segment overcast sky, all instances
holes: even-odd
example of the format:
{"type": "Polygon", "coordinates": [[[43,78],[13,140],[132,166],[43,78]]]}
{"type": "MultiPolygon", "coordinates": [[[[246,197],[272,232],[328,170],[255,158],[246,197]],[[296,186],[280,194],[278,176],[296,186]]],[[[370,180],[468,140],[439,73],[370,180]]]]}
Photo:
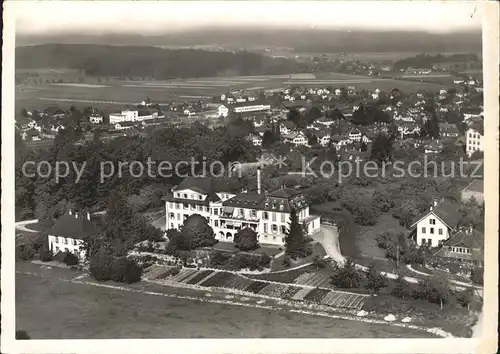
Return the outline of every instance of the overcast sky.
{"type": "Polygon", "coordinates": [[[128,32],[150,34],[157,32],[165,32],[195,28],[201,26],[228,25],[242,24],[249,25],[267,25],[283,26],[296,25],[314,27],[337,27],[349,29],[388,29],[421,30],[436,32],[444,32],[468,29],[479,29],[481,25],[480,6],[476,1],[465,2],[437,1],[417,1],[363,2],[359,1],[341,2],[251,2],[163,2],[83,1],[12,1],[10,5],[16,6],[16,33],[21,34],[38,34],[46,32],[52,33],[64,31],[107,32],[128,32]]]}

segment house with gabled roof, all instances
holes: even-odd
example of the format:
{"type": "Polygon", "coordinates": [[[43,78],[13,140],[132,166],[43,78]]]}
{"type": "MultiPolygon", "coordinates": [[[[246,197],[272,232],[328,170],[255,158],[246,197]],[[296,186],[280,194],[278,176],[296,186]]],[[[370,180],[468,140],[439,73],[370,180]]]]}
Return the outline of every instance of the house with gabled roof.
{"type": "Polygon", "coordinates": [[[456,229],[461,217],[459,210],[459,204],[448,200],[443,199],[441,200],[434,200],[427,213],[410,226],[411,231],[411,235],[418,246],[427,245],[433,247],[437,247],[450,237],[456,229]]]}
{"type": "Polygon", "coordinates": [[[481,266],[484,261],[484,234],[470,228],[468,229],[461,229],[457,231],[447,240],[443,243],[442,248],[438,251],[437,255],[444,258],[451,258],[474,263],[481,266]]]}
{"type": "Polygon", "coordinates": [[[71,253],[78,257],[79,260],[84,261],[86,257],[86,253],[84,247],[84,243],[86,239],[99,235],[100,231],[99,227],[92,223],[89,213],[84,214],[82,213],[74,212],[70,209],[67,213],[60,217],[55,223],[48,233],[49,250],[55,255],[61,252],[71,253]]]}

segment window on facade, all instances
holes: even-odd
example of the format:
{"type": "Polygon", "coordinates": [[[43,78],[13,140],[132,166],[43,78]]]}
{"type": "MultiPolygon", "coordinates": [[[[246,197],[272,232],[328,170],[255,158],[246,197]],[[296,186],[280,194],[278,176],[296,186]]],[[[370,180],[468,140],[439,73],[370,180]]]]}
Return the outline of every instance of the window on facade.
{"type": "Polygon", "coordinates": [[[183,209],[185,210],[189,208],[188,204],[183,204],[183,209]]]}
{"type": "Polygon", "coordinates": [[[438,233],[439,235],[443,235],[443,231],[440,227],[438,230],[438,233]]]}
{"type": "Polygon", "coordinates": [[[68,245],[66,244],[68,244],[68,239],[67,238],[63,238],[64,242],[64,244],[68,245]]]}
{"type": "Polygon", "coordinates": [[[264,220],[268,220],[269,218],[269,213],[268,212],[264,212],[263,214],[263,218],[264,220]]]}
{"type": "Polygon", "coordinates": [[[251,210],[251,216],[252,218],[256,218],[257,216],[257,212],[255,210],[251,210]]]}
{"type": "Polygon", "coordinates": [[[187,194],[183,194],[183,198],[186,199],[187,199],[187,194]]]}
{"type": "Polygon", "coordinates": [[[272,232],[275,233],[277,232],[278,228],[276,224],[272,224],[272,232]]]}
{"type": "Polygon", "coordinates": [[[286,218],[285,213],[281,213],[281,222],[286,222],[286,218]]]}
{"type": "Polygon", "coordinates": [[[199,205],[198,208],[199,211],[203,211],[203,206],[199,205]]]}
{"type": "Polygon", "coordinates": [[[200,196],[199,194],[198,199],[201,200],[203,199],[201,194],[200,196]]]}
{"type": "Polygon", "coordinates": [[[424,227],[422,227],[422,233],[425,234],[426,232],[426,228],[424,227]]]}
{"type": "Polygon", "coordinates": [[[176,203],[176,209],[180,209],[181,205],[180,203],[176,203]]]}
{"type": "Polygon", "coordinates": [[[174,203],[169,203],[169,208],[172,209],[174,208],[174,203]]]}
{"type": "Polygon", "coordinates": [[[196,206],[194,205],[190,205],[190,209],[192,210],[196,210],[196,206]]]}
{"type": "Polygon", "coordinates": [[[435,225],[435,221],[437,220],[434,219],[430,219],[430,223],[431,225],[435,225]]]}
{"type": "Polygon", "coordinates": [[[282,225],[281,228],[281,232],[282,234],[286,234],[286,227],[282,225]]]}
{"type": "Polygon", "coordinates": [[[214,220],[214,226],[217,227],[219,226],[219,221],[218,220],[214,220]]]}
{"type": "Polygon", "coordinates": [[[213,210],[213,214],[216,215],[220,214],[218,213],[219,209],[218,208],[214,208],[213,210]]]}
{"type": "Polygon", "coordinates": [[[430,234],[434,234],[434,228],[430,228],[430,234]]]}
{"type": "Polygon", "coordinates": [[[263,230],[264,228],[264,233],[267,233],[268,231],[268,224],[266,223],[264,223],[263,230]]]}
{"type": "Polygon", "coordinates": [[[175,193],[175,196],[178,198],[180,198],[180,193],[175,193]]]}
{"type": "Polygon", "coordinates": [[[59,243],[59,237],[55,237],[55,243],[59,243]]]}
{"type": "Polygon", "coordinates": [[[73,245],[76,246],[77,244],[77,240],[73,240],[73,245]]]}
{"type": "Polygon", "coordinates": [[[276,221],[276,214],[274,211],[272,214],[272,221],[276,221]]]}
{"type": "Polygon", "coordinates": [[[244,215],[244,209],[239,209],[239,217],[243,217],[244,215]]]}

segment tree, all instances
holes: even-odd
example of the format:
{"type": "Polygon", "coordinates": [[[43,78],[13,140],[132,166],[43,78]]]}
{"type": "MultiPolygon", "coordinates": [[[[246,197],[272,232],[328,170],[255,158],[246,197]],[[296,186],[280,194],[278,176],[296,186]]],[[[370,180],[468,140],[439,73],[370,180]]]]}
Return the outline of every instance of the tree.
{"type": "Polygon", "coordinates": [[[79,262],[79,260],[77,256],[71,253],[67,253],[64,258],[63,261],[66,265],[70,266],[74,266],[78,264],[79,262]]]}
{"type": "Polygon", "coordinates": [[[104,281],[112,279],[113,260],[113,256],[106,248],[102,247],[91,257],[89,267],[89,272],[96,280],[100,281],[104,281]]]}
{"type": "Polygon", "coordinates": [[[274,144],[278,139],[279,141],[279,136],[277,140],[277,138],[274,132],[270,131],[265,131],[263,135],[262,141],[262,145],[264,148],[268,148],[274,144]]]}
{"type": "Polygon", "coordinates": [[[372,196],[372,200],[375,206],[382,212],[388,212],[394,205],[393,197],[388,189],[389,188],[377,188],[374,192],[372,196]]]}
{"type": "Polygon", "coordinates": [[[193,249],[197,248],[202,247],[212,246],[217,243],[213,230],[208,223],[207,219],[198,214],[193,214],[188,217],[185,221],[182,227],[181,231],[181,235],[189,249],[193,249]]]}
{"type": "Polygon", "coordinates": [[[137,282],[141,280],[142,271],[141,269],[134,260],[125,257],[115,258],[112,265],[112,273],[111,278],[113,281],[130,284],[137,282]]]}
{"type": "Polygon", "coordinates": [[[432,114],[432,117],[426,121],[424,125],[424,129],[422,132],[424,136],[428,136],[433,139],[437,139],[440,137],[439,124],[436,114],[432,114]]]}
{"type": "Polygon", "coordinates": [[[380,163],[390,160],[392,158],[393,150],[392,141],[387,135],[383,134],[379,134],[375,139],[372,145],[370,160],[380,163]]]}
{"type": "Polygon", "coordinates": [[[285,254],[294,259],[306,257],[312,253],[312,248],[309,240],[305,237],[303,229],[299,222],[296,210],[292,209],[290,216],[290,222],[289,227],[286,233],[285,240],[285,254]]]}
{"type": "Polygon", "coordinates": [[[480,267],[474,267],[471,271],[471,281],[477,284],[482,285],[484,284],[484,268],[480,267]]]}
{"type": "Polygon", "coordinates": [[[434,299],[438,301],[442,310],[444,304],[448,301],[451,295],[451,290],[449,284],[448,279],[439,276],[431,277],[431,282],[433,290],[432,294],[430,296],[431,301],[434,299]]]}
{"type": "Polygon", "coordinates": [[[308,144],[309,146],[313,146],[318,144],[318,140],[316,135],[312,134],[311,133],[308,137],[308,144]]]}
{"type": "Polygon", "coordinates": [[[247,227],[242,229],[235,234],[234,239],[234,243],[237,248],[242,251],[254,250],[258,248],[259,244],[257,238],[257,233],[252,229],[247,227]]]}
{"type": "Polygon", "coordinates": [[[365,281],[365,288],[370,290],[372,294],[372,295],[379,291],[382,288],[386,286],[386,280],[384,276],[377,270],[373,264],[371,265],[370,265],[366,274],[365,281]]]}
{"type": "Polygon", "coordinates": [[[348,259],[346,259],[345,263],[340,267],[335,263],[333,273],[331,276],[331,281],[334,286],[341,288],[349,288],[360,287],[363,277],[362,273],[356,269],[354,262],[348,259]]]}
{"type": "Polygon", "coordinates": [[[466,307],[468,311],[470,309],[470,305],[472,302],[474,298],[474,289],[470,287],[463,291],[459,291],[455,294],[458,302],[464,307],[466,307]]]}
{"type": "Polygon", "coordinates": [[[411,286],[402,276],[398,274],[397,278],[395,279],[393,287],[391,291],[391,294],[396,297],[403,299],[408,298],[412,295],[412,290],[411,286]]]}
{"type": "Polygon", "coordinates": [[[316,255],[313,260],[312,265],[318,270],[321,268],[325,268],[327,265],[327,261],[323,258],[318,255],[316,255]]]}

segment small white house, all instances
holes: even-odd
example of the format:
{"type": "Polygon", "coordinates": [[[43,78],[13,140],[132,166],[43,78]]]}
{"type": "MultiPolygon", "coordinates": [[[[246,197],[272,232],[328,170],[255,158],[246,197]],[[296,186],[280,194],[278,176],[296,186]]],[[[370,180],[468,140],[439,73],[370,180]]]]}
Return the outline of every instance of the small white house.
{"type": "Polygon", "coordinates": [[[288,134],[283,135],[284,141],[286,143],[290,143],[296,146],[306,146],[308,142],[307,138],[303,133],[299,131],[300,132],[295,132],[288,134]]]}
{"type": "Polygon", "coordinates": [[[461,216],[458,205],[446,200],[435,200],[430,207],[428,212],[417,221],[410,226],[412,233],[414,239],[419,246],[426,245],[433,247],[437,247],[450,237],[451,233],[456,229],[461,216]]]}
{"type": "Polygon", "coordinates": [[[227,117],[229,112],[229,109],[224,105],[220,105],[217,109],[217,113],[220,118],[220,116],[224,117],[227,117]]]}

